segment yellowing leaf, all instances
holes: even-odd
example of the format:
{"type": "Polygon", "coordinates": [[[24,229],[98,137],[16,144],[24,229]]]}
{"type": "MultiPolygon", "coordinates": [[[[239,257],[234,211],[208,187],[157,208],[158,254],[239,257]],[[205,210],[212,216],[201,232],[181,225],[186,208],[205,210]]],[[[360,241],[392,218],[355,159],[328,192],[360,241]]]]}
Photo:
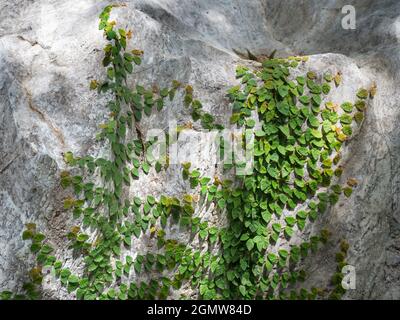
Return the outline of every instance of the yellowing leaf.
{"type": "Polygon", "coordinates": [[[347,137],[344,133],[340,133],[339,135],[338,133],[338,140],[342,142],[344,142],[347,138],[347,137]]]}
{"type": "Polygon", "coordinates": [[[97,80],[91,80],[90,84],[90,88],[91,90],[95,90],[98,86],[98,84],[97,80]]]}
{"type": "Polygon", "coordinates": [[[332,131],[336,132],[337,136],[338,135],[342,132],[342,129],[339,127],[335,125],[332,125],[331,127],[332,131]]]}
{"type": "Polygon", "coordinates": [[[144,51],[143,50],[135,49],[134,49],[130,52],[133,54],[138,56],[143,55],[144,51]]]}
{"type": "Polygon", "coordinates": [[[316,76],[315,72],[310,71],[307,73],[307,77],[312,80],[313,79],[317,78],[316,77],[316,76]]]}
{"type": "Polygon", "coordinates": [[[369,91],[371,98],[373,98],[376,94],[377,90],[377,86],[375,82],[374,82],[370,88],[369,91]]]}
{"type": "Polygon", "coordinates": [[[358,183],[357,179],[353,178],[348,178],[347,183],[349,186],[353,187],[358,185],[358,183]]]}
{"type": "Polygon", "coordinates": [[[69,209],[74,205],[75,201],[73,198],[69,197],[65,199],[64,202],[64,207],[65,209],[69,209]]]}
{"type": "Polygon", "coordinates": [[[191,195],[187,194],[183,196],[183,200],[188,203],[192,203],[193,201],[193,197],[191,195]]]}
{"type": "Polygon", "coordinates": [[[303,56],[302,59],[303,62],[307,62],[309,60],[309,56],[303,56]]]}
{"type": "Polygon", "coordinates": [[[153,234],[157,232],[157,228],[154,226],[153,225],[150,229],[150,233],[153,234]]]}
{"type": "Polygon", "coordinates": [[[339,86],[342,80],[341,73],[342,72],[338,72],[334,77],[334,81],[336,86],[339,86]]]}
{"type": "Polygon", "coordinates": [[[80,231],[80,227],[78,226],[73,226],[71,229],[71,233],[76,234],[78,234],[80,231]]]}
{"type": "Polygon", "coordinates": [[[67,171],[62,171],[60,175],[62,179],[63,178],[70,176],[70,173],[67,171]]]}

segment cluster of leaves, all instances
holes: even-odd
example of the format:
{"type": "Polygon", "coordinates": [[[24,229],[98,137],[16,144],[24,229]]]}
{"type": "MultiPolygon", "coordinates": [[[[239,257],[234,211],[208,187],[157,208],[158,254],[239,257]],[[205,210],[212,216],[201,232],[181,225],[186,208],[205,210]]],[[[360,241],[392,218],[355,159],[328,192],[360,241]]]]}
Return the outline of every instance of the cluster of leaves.
{"type": "MultiPolygon", "coordinates": [[[[63,188],[72,190],[71,195],[64,200],[64,209],[72,211],[74,217],[83,226],[75,225],[66,236],[70,243],[70,248],[84,257],[84,273],[79,276],[74,274],[53,256],[46,258],[42,254],[49,254],[52,250],[42,234],[35,235],[29,226],[24,233],[24,240],[32,233],[32,250],[37,256],[39,267],[43,264],[53,268],[62,285],[70,292],[75,292],[78,299],[104,299],[167,298],[171,287],[176,289],[180,287],[183,280],[192,278],[194,284],[200,281],[209,265],[215,265],[215,258],[208,253],[195,252],[188,246],[166,238],[164,228],[170,220],[190,229],[194,234],[199,232],[202,238],[210,237],[211,241],[215,241],[217,228],[208,226],[206,221],[201,222],[199,218],[193,218],[195,197],[185,194],[182,200],[173,197],[161,196],[159,200],[150,195],[143,199],[136,197],[129,199],[124,191],[139,177],[141,172],[148,174],[154,162],[149,156],[148,149],[154,141],[144,142],[138,124],[143,114],[151,115],[153,104],[159,112],[162,108],[166,97],[173,99],[181,84],[174,80],[171,88],[146,90],[138,84],[133,90],[127,86],[127,75],[133,72],[133,64],[140,64],[141,50],[127,50],[127,41],[130,37],[130,32],[122,29],[115,30],[115,22],[109,20],[110,12],[113,6],[107,6],[100,16],[100,28],[109,42],[104,49],[105,55],[103,65],[107,70],[107,79],[101,83],[96,80],[91,81],[90,86],[92,90],[97,89],[99,93],[109,93],[114,97],[107,105],[110,111],[110,120],[100,126],[101,131],[97,139],[107,139],[111,148],[111,159],[75,156],[70,152],[64,153],[64,161],[74,170],[61,172],[61,184],[63,188]],[[154,254],[138,255],[134,258],[128,255],[122,262],[121,256],[131,248],[134,238],[139,238],[147,231],[157,239],[158,249],[165,249],[165,254],[154,254]],[[136,275],[143,274],[143,268],[149,273],[154,267],[159,273],[165,269],[175,273],[172,278],[162,277],[139,283],[128,281],[133,271],[136,275]],[[129,130],[136,130],[137,138],[131,141],[128,137],[129,130]],[[81,170],[82,175],[72,175],[77,170],[81,170]]],[[[154,166],[157,173],[162,169],[160,163],[156,162],[154,166]]],[[[35,284],[40,284],[42,277],[36,279],[35,284]]],[[[7,299],[7,292],[2,295],[7,299]]]]}
{"type": "MultiPolygon", "coordinates": [[[[129,290],[135,291],[139,297],[150,296],[142,290],[153,292],[155,287],[152,280],[149,284],[138,284],[117,283],[123,274],[129,273],[129,266],[134,262],[131,256],[123,265],[119,259],[124,248],[130,249],[134,237],[138,238],[149,229],[154,233],[156,221],[160,220],[164,226],[168,217],[176,215],[181,216],[190,215],[194,209],[187,203],[181,205],[180,200],[163,197],[158,201],[150,195],[144,200],[136,197],[132,200],[125,198],[124,187],[130,187],[133,180],[137,180],[141,172],[148,174],[154,162],[146,151],[152,142],[144,142],[138,124],[143,114],[150,115],[154,106],[160,111],[164,105],[164,99],[168,96],[172,99],[177,88],[175,81],[172,88],[146,90],[143,86],[138,85],[133,89],[127,85],[127,75],[133,72],[134,65],[140,65],[143,52],[137,49],[127,50],[127,40],[131,38],[131,32],[123,29],[115,30],[115,22],[109,20],[111,9],[116,6],[110,5],[101,12],[99,29],[103,30],[108,43],[104,49],[103,65],[107,70],[107,79],[101,83],[96,80],[91,81],[90,86],[92,90],[97,89],[99,93],[107,93],[114,97],[107,105],[110,111],[110,120],[102,126],[98,139],[107,139],[111,147],[111,159],[84,157],[76,157],[70,152],[65,153],[64,160],[70,167],[82,170],[82,175],[73,175],[67,171],[61,172],[61,186],[72,189],[72,195],[64,200],[64,209],[73,211],[73,215],[82,225],[83,229],[79,226],[73,226],[66,237],[70,242],[70,247],[84,257],[84,273],[80,276],[75,275],[67,268],[62,268],[62,262],[43,256],[53,251],[49,245],[41,245],[45,238],[43,234],[34,234],[30,227],[24,233],[24,239],[33,238],[32,250],[37,256],[38,261],[54,268],[61,283],[71,292],[75,291],[78,298],[88,299],[123,298],[137,296],[129,290]],[[137,138],[132,141],[128,139],[128,130],[136,130],[137,138]],[[100,183],[95,182],[99,175],[101,179],[100,183]]],[[[163,233],[158,232],[159,244],[164,245],[163,233]]],[[[160,289],[165,297],[169,290],[165,286],[160,289]]],[[[161,164],[157,162],[154,166],[156,171],[161,171],[161,164]]]]}
{"type": "MultiPolygon", "coordinates": [[[[70,292],[75,292],[78,299],[143,299],[168,298],[171,289],[177,290],[187,281],[205,299],[312,299],[326,294],[326,290],[314,288],[310,291],[305,289],[288,291],[288,287],[306,279],[306,273],[298,268],[299,261],[328,240],[329,234],[327,230],[297,245],[280,246],[280,239],[290,240],[294,233],[304,229],[308,221],[313,221],[325,212],[328,206],[337,202],[341,193],[350,196],[357,180],[349,179],[344,187],[331,183],[343,170],[339,164],[341,144],[352,134],[352,120],[362,123],[367,95],[362,88],[357,94],[358,99],[354,104],[347,102],[341,105],[342,114],[334,103],[327,102],[322,106],[323,96],[330,92],[332,82],[337,86],[341,83],[341,75],[324,75],[322,84],[316,80],[320,77],[311,71],[304,77],[290,78],[290,68],[296,68],[305,58],[273,59],[265,61],[261,70],[253,71],[243,67],[237,68],[237,76],[242,83],[227,92],[233,107],[232,123],[254,130],[256,139],[250,147],[254,149],[255,171],[252,176],[239,176],[236,181],[213,179],[201,175],[199,170],[191,170],[191,163],[183,164],[183,179],[188,180],[192,189],[200,189],[200,195],[184,194],[181,199],[162,195],[158,200],[152,196],[129,198],[127,189],[143,173],[148,175],[153,165],[157,173],[162,169],[161,162],[155,162],[147,152],[154,141],[145,142],[138,124],[144,114],[150,116],[155,105],[160,112],[167,97],[172,101],[178,89],[183,87],[179,81],[173,81],[171,88],[147,90],[138,84],[132,90],[127,83],[127,77],[141,61],[142,50],[127,50],[127,41],[132,37],[132,32],[122,29],[116,30],[114,21],[109,21],[111,9],[116,6],[110,5],[101,12],[99,29],[103,30],[108,43],[104,49],[103,66],[108,70],[105,82],[91,81],[90,88],[113,97],[107,106],[110,111],[110,120],[102,125],[98,138],[108,140],[111,151],[111,158],[76,157],[70,152],[64,153],[65,162],[74,170],[61,172],[61,185],[72,193],[64,202],[64,208],[71,211],[78,222],[66,236],[72,249],[83,257],[84,269],[81,275],[75,275],[51,254],[53,249],[33,224],[28,224],[22,238],[32,241],[31,250],[36,255],[37,265],[31,273],[32,281],[25,286],[28,298],[38,298],[37,286],[42,282],[42,267],[52,267],[61,284],[70,292]],[[168,223],[177,223],[190,232],[191,239],[197,236],[199,240],[220,248],[218,254],[194,250],[191,246],[166,237],[164,229],[168,223]],[[212,203],[229,218],[226,228],[217,228],[195,214],[196,203],[200,201],[212,203]],[[129,256],[133,241],[147,232],[157,241],[158,252],[129,256]],[[133,273],[147,281],[131,282],[133,273]],[[136,132],[136,138],[130,139],[129,130],[136,132]],[[82,175],[73,175],[79,169],[82,175]],[[254,119],[254,114],[258,115],[259,122],[254,119]]],[[[212,115],[203,111],[200,101],[194,99],[192,86],[185,86],[184,102],[186,106],[191,108],[193,121],[199,120],[205,129],[223,129],[214,120],[212,115]]],[[[337,298],[342,294],[336,278],[331,298],[337,298]]],[[[1,298],[20,298],[24,296],[3,292],[1,298]]],[[[337,256],[339,267],[345,262],[337,256]]],[[[341,256],[346,252],[342,245],[341,256]]]]}
{"type": "Polygon", "coordinates": [[[215,119],[213,115],[207,112],[202,109],[202,103],[197,99],[193,99],[193,87],[190,85],[185,86],[184,105],[191,108],[191,114],[192,118],[195,122],[199,120],[201,124],[204,129],[219,129],[217,130],[224,129],[222,125],[215,123],[215,119]]]}
{"type": "MultiPolygon", "coordinates": [[[[290,79],[290,69],[304,62],[304,58],[293,57],[288,59],[271,59],[264,62],[261,70],[252,71],[244,67],[237,68],[237,77],[241,79],[242,85],[235,86],[227,92],[232,101],[233,111],[231,122],[255,131],[255,143],[250,146],[254,151],[254,174],[240,178],[240,187],[222,183],[218,189],[214,183],[207,191],[209,197],[214,198],[219,208],[225,211],[229,219],[228,227],[220,231],[222,246],[221,268],[225,271],[203,284],[203,288],[200,292],[205,298],[241,298],[246,299],[311,298],[326,292],[314,288],[310,293],[303,289],[298,293],[292,291],[289,296],[285,291],[289,283],[295,283],[299,278],[294,270],[300,256],[306,256],[309,248],[316,248],[318,243],[327,241],[327,231],[299,245],[288,245],[293,234],[304,229],[308,221],[313,222],[338,200],[342,192],[348,197],[357,183],[356,179],[349,179],[346,187],[331,183],[342,174],[343,168],[339,165],[341,145],[352,135],[352,122],[361,123],[366,99],[365,89],[359,89],[355,105],[358,112],[354,113],[353,103],[345,102],[339,107],[328,100],[323,107],[324,96],[330,92],[332,82],[338,87],[341,82],[341,74],[332,75],[328,73],[321,77],[313,72],[290,79]],[[281,239],[286,239],[287,245],[280,248],[281,239]],[[252,116],[255,111],[258,115],[259,123],[252,116]],[[316,79],[322,78],[322,83],[316,79]]],[[[184,166],[184,171],[189,177],[188,168],[184,166]]]]}
{"type": "Polygon", "coordinates": [[[28,223],[22,235],[23,240],[30,240],[31,242],[30,250],[36,257],[36,266],[29,271],[29,281],[24,283],[23,288],[24,294],[14,294],[9,291],[4,291],[0,293],[0,298],[4,300],[13,299],[36,299],[40,298],[40,288],[43,278],[42,271],[44,267],[51,266],[56,261],[56,257],[52,254],[54,250],[51,245],[44,243],[45,235],[37,231],[36,225],[32,223],[28,223]]]}

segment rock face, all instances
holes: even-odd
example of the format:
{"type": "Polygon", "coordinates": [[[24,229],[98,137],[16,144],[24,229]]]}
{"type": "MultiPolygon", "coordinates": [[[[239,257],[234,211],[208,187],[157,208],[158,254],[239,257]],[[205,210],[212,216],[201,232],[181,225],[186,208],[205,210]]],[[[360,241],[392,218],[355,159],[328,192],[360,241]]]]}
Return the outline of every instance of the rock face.
{"type": "MultiPolygon", "coordinates": [[[[242,59],[234,52],[244,52],[248,49],[255,54],[269,54],[276,49],[276,55],[301,54],[313,55],[304,68],[321,73],[327,70],[343,72],[343,84],[328,97],[336,102],[353,101],[358,88],[376,83],[379,91],[368,108],[363,126],[354,138],[346,144],[343,154],[345,165],[343,180],[353,176],[360,182],[350,199],[338,202],[323,218],[307,228],[305,235],[328,225],[335,239],[346,238],[350,244],[348,262],[355,267],[357,276],[356,289],[346,292],[347,299],[400,299],[400,159],[396,156],[400,151],[399,103],[400,95],[396,87],[400,80],[400,3],[396,0],[375,1],[369,0],[351,1],[356,10],[356,30],[346,30],[341,27],[341,7],[347,3],[338,0],[301,1],[257,0],[253,1],[193,0],[126,0],[126,6],[112,12],[117,23],[133,29],[133,46],[145,50],[144,63],[134,71],[133,79],[143,84],[166,86],[173,79],[193,84],[196,96],[202,100],[205,110],[215,114],[220,123],[227,124],[231,113],[225,94],[227,89],[235,83],[235,65],[251,63],[242,59]]],[[[20,237],[25,223],[33,221],[47,234],[68,267],[79,271],[79,261],[73,260],[62,236],[71,227],[70,213],[63,211],[62,202],[65,194],[59,186],[59,172],[65,168],[62,152],[71,151],[78,155],[99,155],[106,149],[94,139],[100,123],[107,118],[104,99],[88,89],[90,79],[102,79],[105,74],[101,64],[104,42],[102,34],[97,28],[99,11],[110,1],[58,1],[14,0],[0,2],[0,276],[0,290],[19,290],[32,264],[28,246],[20,237]]],[[[132,194],[158,196],[162,193],[180,195],[188,191],[188,186],[182,181],[179,166],[172,166],[166,173],[145,175],[132,190],[132,194]]],[[[191,120],[189,112],[183,105],[179,96],[159,113],[154,113],[142,122],[144,133],[152,127],[167,128],[169,121],[176,120],[179,125],[191,120]]],[[[309,285],[327,282],[334,268],[332,258],[336,248],[329,248],[305,261],[313,270],[309,285]]],[[[44,283],[46,297],[55,299],[72,298],[56,284],[44,283]]],[[[200,156],[201,169],[210,176],[217,174],[214,163],[200,156]]],[[[133,250],[146,252],[151,241],[145,236],[133,246],[133,250]]],[[[201,212],[217,223],[223,223],[223,217],[213,216],[211,212],[201,212]]],[[[185,235],[172,228],[171,233],[185,241],[185,235]]]]}

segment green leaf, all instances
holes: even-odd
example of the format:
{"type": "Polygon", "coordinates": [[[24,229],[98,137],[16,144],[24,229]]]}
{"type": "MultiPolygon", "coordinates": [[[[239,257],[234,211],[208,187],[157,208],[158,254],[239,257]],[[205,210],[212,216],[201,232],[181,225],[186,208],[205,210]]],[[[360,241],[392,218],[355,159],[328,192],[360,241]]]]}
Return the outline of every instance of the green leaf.
{"type": "Polygon", "coordinates": [[[271,235],[270,233],[270,238],[276,243],[279,237],[279,234],[277,233],[272,233],[271,235]]]}
{"type": "Polygon", "coordinates": [[[82,233],[78,235],[76,239],[77,239],[78,242],[84,242],[90,237],[87,235],[82,233]]]}
{"type": "Polygon", "coordinates": [[[248,233],[245,233],[241,235],[240,239],[241,241],[245,241],[249,239],[249,237],[248,233]]]}
{"type": "Polygon", "coordinates": [[[239,290],[242,295],[242,296],[246,296],[247,292],[246,287],[244,285],[240,285],[239,288],[239,290]]]}
{"type": "Polygon", "coordinates": [[[280,154],[285,155],[286,155],[286,148],[284,146],[280,145],[276,147],[278,148],[277,149],[280,154]]]}
{"type": "Polygon", "coordinates": [[[199,237],[204,240],[206,237],[207,239],[208,233],[208,232],[205,228],[203,231],[202,229],[199,233],[199,237]]]}
{"type": "Polygon", "coordinates": [[[361,124],[364,118],[364,116],[363,112],[357,112],[354,116],[354,120],[355,120],[357,124],[361,124]]]}
{"type": "Polygon", "coordinates": [[[138,197],[134,197],[134,202],[137,206],[141,206],[142,204],[142,200],[138,197]]]}
{"type": "Polygon", "coordinates": [[[351,116],[347,114],[344,114],[340,116],[340,122],[343,124],[351,124],[353,119],[352,118],[351,116]]]}
{"type": "Polygon", "coordinates": [[[261,213],[263,220],[267,223],[269,223],[271,219],[271,214],[269,212],[265,211],[261,213]]]}
{"type": "Polygon", "coordinates": [[[297,213],[297,217],[301,219],[306,219],[307,215],[307,212],[302,210],[298,212],[297,213]]]}
{"type": "Polygon", "coordinates": [[[328,82],[331,82],[333,80],[333,76],[329,73],[327,73],[324,75],[324,79],[328,82]]]}
{"type": "Polygon", "coordinates": [[[233,113],[230,119],[230,123],[235,124],[233,123],[237,123],[240,120],[241,116],[241,114],[239,113],[233,113]]]}
{"type": "Polygon", "coordinates": [[[297,225],[299,229],[299,230],[303,230],[305,226],[305,220],[303,219],[298,219],[297,221],[297,225]]]}
{"type": "Polygon", "coordinates": [[[312,127],[317,128],[319,127],[320,123],[318,119],[319,118],[314,117],[316,116],[310,115],[308,119],[309,122],[312,127]]]}
{"type": "Polygon", "coordinates": [[[274,223],[272,226],[273,230],[277,233],[280,233],[281,227],[282,226],[278,223],[274,223]]]}
{"type": "Polygon", "coordinates": [[[126,70],[128,73],[132,73],[133,71],[133,67],[131,63],[127,61],[126,61],[124,65],[126,70]]]}
{"type": "Polygon", "coordinates": [[[115,39],[117,36],[116,32],[112,30],[106,32],[108,38],[111,39],[115,39]]]}
{"type": "Polygon", "coordinates": [[[147,202],[152,206],[154,205],[156,201],[154,197],[150,195],[148,195],[147,198],[147,202]]]}
{"type": "Polygon", "coordinates": [[[341,106],[341,107],[345,112],[350,113],[353,111],[353,107],[352,103],[348,102],[344,102],[341,106]]]}
{"type": "Polygon", "coordinates": [[[301,96],[299,99],[302,104],[306,105],[310,103],[310,98],[307,96],[301,96]]]}
{"type": "Polygon", "coordinates": [[[291,236],[292,238],[293,233],[293,229],[291,227],[287,226],[286,226],[284,230],[285,235],[290,238],[291,236]]]}
{"type": "Polygon", "coordinates": [[[226,203],[225,199],[221,198],[223,199],[218,200],[218,201],[217,203],[219,208],[224,209],[226,207],[226,203]]]}
{"type": "Polygon", "coordinates": [[[70,275],[68,279],[68,282],[72,284],[76,284],[79,283],[79,278],[75,275],[70,275]]]}
{"type": "Polygon", "coordinates": [[[271,166],[268,166],[267,171],[270,176],[276,179],[279,177],[279,171],[275,168],[271,166]]]}
{"type": "Polygon", "coordinates": [[[286,123],[286,125],[280,126],[279,128],[282,133],[287,137],[291,136],[290,135],[290,132],[289,127],[286,123]]]}
{"type": "Polygon", "coordinates": [[[325,95],[329,94],[329,93],[331,89],[330,85],[328,83],[324,83],[323,85],[322,83],[322,91],[325,95]]]}
{"type": "Polygon", "coordinates": [[[298,76],[296,79],[296,80],[300,85],[304,85],[305,83],[305,78],[301,76],[298,76]]]}
{"type": "Polygon", "coordinates": [[[251,251],[254,247],[254,241],[252,239],[248,239],[246,243],[246,246],[249,251],[251,251]]]}
{"type": "Polygon", "coordinates": [[[262,130],[257,130],[256,129],[255,134],[257,137],[262,137],[266,135],[266,133],[262,130]]]}
{"type": "Polygon", "coordinates": [[[114,299],[116,297],[116,293],[114,289],[109,289],[107,293],[107,294],[110,299],[114,299]]]}
{"type": "Polygon", "coordinates": [[[289,109],[289,105],[285,102],[281,102],[277,104],[277,108],[280,113],[287,116],[287,114],[288,116],[290,111],[289,109]]]}
{"type": "Polygon", "coordinates": [[[313,103],[317,106],[319,106],[321,103],[321,97],[318,95],[313,95],[312,97],[313,103]]]}
{"type": "Polygon", "coordinates": [[[130,236],[126,236],[125,238],[124,236],[124,241],[126,245],[130,246],[132,242],[131,237],[130,236]]]}
{"type": "Polygon", "coordinates": [[[254,239],[254,241],[257,247],[257,250],[261,252],[261,251],[267,247],[268,243],[267,239],[265,237],[261,236],[256,236],[254,239]]]}
{"type": "Polygon", "coordinates": [[[139,178],[140,175],[139,172],[138,168],[136,168],[134,167],[131,171],[132,176],[135,178],[139,178]]]}
{"type": "Polygon", "coordinates": [[[89,265],[88,270],[90,272],[92,272],[96,270],[97,269],[97,265],[93,263],[89,265]]]}
{"type": "Polygon", "coordinates": [[[279,198],[282,203],[286,204],[287,200],[288,202],[288,197],[284,194],[279,194],[279,198]]]}
{"type": "Polygon", "coordinates": [[[361,100],[357,100],[355,103],[355,107],[360,111],[364,111],[366,107],[366,105],[365,101],[361,100]]]}
{"type": "Polygon", "coordinates": [[[145,203],[143,207],[143,211],[146,216],[150,211],[151,209],[151,206],[147,203],[145,203]]]}
{"type": "Polygon", "coordinates": [[[275,265],[278,260],[278,257],[274,254],[273,253],[269,253],[267,256],[268,262],[269,260],[271,264],[274,265],[275,265]]]}
{"type": "Polygon", "coordinates": [[[368,95],[368,91],[366,89],[362,88],[360,89],[359,89],[357,93],[357,97],[361,99],[367,99],[369,94],[368,95]]]}
{"type": "Polygon", "coordinates": [[[46,244],[41,248],[41,252],[45,254],[48,254],[54,251],[54,250],[50,245],[46,244]]]}
{"type": "Polygon", "coordinates": [[[112,247],[112,251],[113,251],[115,255],[119,256],[121,253],[120,247],[116,245],[112,247]]]}
{"type": "Polygon", "coordinates": [[[253,119],[247,119],[246,122],[246,126],[249,128],[253,128],[255,125],[255,120],[253,119]]]}
{"type": "Polygon", "coordinates": [[[142,169],[145,174],[147,175],[149,173],[150,169],[150,165],[146,162],[145,161],[142,165],[142,169]]]}
{"type": "Polygon", "coordinates": [[[352,129],[350,125],[344,125],[342,128],[342,132],[347,136],[353,135],[352,134],[352,129]]]}
{"type": "Polygon", "coordinates": [[[352,191],[353,191],[351,187],[345,187],[344,189],[343,187],[343,192],[346,197],[350,197],[352,195],[352,191]]]}
{"type": "Polygon", "coordinates": [[[41,246],[39,243],[33,242],[30,248],[30,249],[32,253],[36,253],[40,250],[41,246]]]}
{"type": "Polygon", "coordinates": [[[283,249],[280,249],[278,252],[280,257],[285,260],[288,256],[288,251],[283,249]]]}
{"type": "Polygon", "coordinates": [[[67,278],[71,275],[71,271],[68,269],[62,269],[60,272],[60,277],[65,279],[69,279],[67,278]]]}
{"type": "Polygon", "coordinates": [[[292,226],[294,226],[296,223],[296,219],[293,217],[289,216],[285,218],[285,220],[287,224],[287,225],[292,226]]]}
{"type": "Polygon", "coordinates": [[[282,98],[286,97],[288,94],[288,87],[283,85],[278,88],[278,92],[282,98]]]}
{"type": "Polygon", "coordinates": [[[322,134],[319,130],[315,129],[313,129],[312,128],[311,133],[314,137],[319,139],[322,138],[322,134]]]}
{"type": "Polygon", "coordinates": [[[134,57],[133,55],[133,61],[136,65],[140,65],[141,63],[141,58],[140,57],[135,55],[134,57]]]}

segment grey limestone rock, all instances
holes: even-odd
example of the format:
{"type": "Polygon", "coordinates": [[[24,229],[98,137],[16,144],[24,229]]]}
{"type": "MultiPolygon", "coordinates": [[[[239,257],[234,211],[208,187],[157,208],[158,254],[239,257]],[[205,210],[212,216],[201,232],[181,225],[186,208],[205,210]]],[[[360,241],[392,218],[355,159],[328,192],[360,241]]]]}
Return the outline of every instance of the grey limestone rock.
{"type": "MultiPolygon", "coordinates": [[[[172,79],[192,84],[205,109],[212,112],[220,123],[228,124],[231,111],[225,95],[228,88],[237,83],[234,71],[238,64],[252,64],[235,53],[249,50],[257,55],[269,55],[275,50],[278,57],[307,54],[310,58],[301,71],[342,71],[344,84],[328,96],[335,102],[353,101],[358,88],[377,82],[378,93],[368,106],[365,122],[343,151],[345,166],[343,178],[354,177],[360,182],[350,199],[339,201],[321,220],[307,227],[304,236],[327,226],[332,230],[334,239],[346,238],[350,244],[348,261],[357,269],[356,289],[346,292],[346,299],[400,299],[400,159],[399,92],[397,87],[400,82],[400,2],[396,0],[373,1],[367,0],[342,1],[338,0],[287,1],[275,0],[230,1],[220,0],[126,0],[127,6],[113,11],[112,15],[120,25],[133,29],[133,45],[145,51],[143,64],[134,71],[132,83],[168,85],[172,79]],[[356,30],[344,30],[341,26],[341,8],[348,2],[355,6],[357,17],[356,30]]],[[[104,39],[97,27],[99,11],[112,1],[78,0],[0,0],[0,290],[19,290],[33,262],[28,245],[20,238],[25,223],[33,221],[44,231],[57,249],[56,254],[72,269],[79,272],[81,265],[80,260],[73,259],[63,237],[72,224],[71,215],[62,208],[62,200],[67,194],[59,187],[59,174],[65,167],[62,154],[69,151],[79,155],[97,155],[106,152],[105,146],[95,140],[99,124],[107,118],[105,106],[107,99],[88,89],[90,79],[101,79],[103,75],[101,64],[104,39]]],[[[167,172],[142,177],[130,190],[132,195],[161,194],[180,195],[189,191],[188,185],[182,181],[179,166],[171,166],[167,172]]],[[[165,129],[171,119],[182,125],[192,119],[180,96],[158,113],[154,113],[140,124],[145,134],[154,126],[165,129]]],[[[309,282],[310,286],[327,283],[335,267],[333,258],[336,248],[329,246],[305,262],[313,271],[309,282]]],[[[47,277],[43,287],[46,298],[56,299],[74,298],[56,283],[47,277]]],[[[220,173],[209,159],[199,154],[201,168],[208,176],[220,173]]],[[[143,252],[154,245],[146,234],[134,243],[132,251],[143,252]]],[[[199,208],[199,212],[217,225],[224,224],[224,217],[199,208]]],[[[170,234],[183,241],[190,241],[179,229],[171,227],[170,234]]],[[[195,294],[184,287],[180,293],[195,294]]]]}

